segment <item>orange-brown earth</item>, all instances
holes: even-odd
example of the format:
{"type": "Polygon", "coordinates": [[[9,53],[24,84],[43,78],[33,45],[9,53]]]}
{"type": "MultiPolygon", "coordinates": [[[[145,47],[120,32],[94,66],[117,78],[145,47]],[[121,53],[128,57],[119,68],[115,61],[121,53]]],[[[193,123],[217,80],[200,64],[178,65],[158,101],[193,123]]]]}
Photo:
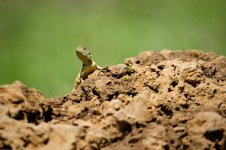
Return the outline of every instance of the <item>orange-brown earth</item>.
{"type": "Polygon", "coordinates": [[[70,93],[60,98],[54,99],[45,99],[40,92],[34,89],[29,89],[19,81],[6,85],[0,87],[0,149],[86,149],[101,149],[105,150],[112,149],[178,149],[226,149],[226,57],[194,50],[190,51],[174,51],[164,50],[159,53],[149,51],[140,53],[137,57],[126,59],[124,64],[119,64],[115,66],[108,66],[102,71],[97,70],[92,74],[80,85],[70,93]]]}

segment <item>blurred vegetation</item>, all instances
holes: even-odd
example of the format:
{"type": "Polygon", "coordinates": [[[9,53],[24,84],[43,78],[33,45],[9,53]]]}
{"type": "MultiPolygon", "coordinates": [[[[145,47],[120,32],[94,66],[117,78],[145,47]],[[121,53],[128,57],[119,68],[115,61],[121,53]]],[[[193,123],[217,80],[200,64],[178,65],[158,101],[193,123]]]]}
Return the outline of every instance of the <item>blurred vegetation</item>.
{"type": "Polygon", "coordinates": [[[42,91],[46,97],[53,97],[62,96],[73,89],[74,80],[81,67],[81,62],[75,57],[74,50],[75,46],[80,45],[84,45],[90,49],[95,60],[101,66],[123,63],[124,58],[137,55],[140,51],[147,50],[175,49],[201,49],[207,51],[212,51],[218,54],[226,54],[225,48],[226,46],[226,15],[225,11],[226,1],[222,0],[214,1],[198,0],[176,0],[172,1],[160,0],[130,0],[126,1],[118,0],[50,0],[43,1],[25,0],[17,1],[13,0],[0,0],[0,84],[8,84],[18,79],[30,87],[34,87],[42,91]]]}

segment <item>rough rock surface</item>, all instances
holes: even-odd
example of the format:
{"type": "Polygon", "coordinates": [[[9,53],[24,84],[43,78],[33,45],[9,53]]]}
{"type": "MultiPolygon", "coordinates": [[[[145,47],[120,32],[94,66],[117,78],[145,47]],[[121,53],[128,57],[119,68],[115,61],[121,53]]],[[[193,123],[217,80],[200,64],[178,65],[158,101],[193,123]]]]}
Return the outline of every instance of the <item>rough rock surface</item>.
{"type": "Polygon", "coordinates": [[[189,149],[226,149],[226,57],[203,52],[195,50],[189,51],[174,51],[164,50],[159,53],[149,51],[140,53],[137,57],[126,59],[124,64],[120,64],[115,66],[109,66],[100,71],[96,71],[92,74],[80,85],[70,93],[61,98],[53,99],[45,99],[40,92],[34,89],[29,89],[21,83],[17,81],[10,85],[0,86],[0,149],[92,149],[101,149],[105,150],[112,149],[189,149]]]}

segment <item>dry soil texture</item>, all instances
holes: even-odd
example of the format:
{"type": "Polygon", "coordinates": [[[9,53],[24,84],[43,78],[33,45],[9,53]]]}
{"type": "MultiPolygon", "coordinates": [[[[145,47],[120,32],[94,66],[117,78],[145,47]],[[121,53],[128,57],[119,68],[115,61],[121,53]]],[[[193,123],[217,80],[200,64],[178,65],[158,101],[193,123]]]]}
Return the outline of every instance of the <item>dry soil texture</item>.
{"type": "Polygon", "coordinates": [[[159,53],[149,51],[140,53],[137,57],[126,59],[124,64],[120,64],[115,66],[109,66],[100,71],[96,71],[70,93],[61,98],[53,99],[45,99],[40,92],[34,89],[30,89],[18,81],[8,85],[0,86],[0,149],[52,149],[56,150],[61,149],[83,149],[87,150],[92,149],[114,150],[125,149],[192,149],[217,149],[222,150],[226,148],[226,57],[194,50],[190,51],[174,51],[164,50],[159,53]]]}

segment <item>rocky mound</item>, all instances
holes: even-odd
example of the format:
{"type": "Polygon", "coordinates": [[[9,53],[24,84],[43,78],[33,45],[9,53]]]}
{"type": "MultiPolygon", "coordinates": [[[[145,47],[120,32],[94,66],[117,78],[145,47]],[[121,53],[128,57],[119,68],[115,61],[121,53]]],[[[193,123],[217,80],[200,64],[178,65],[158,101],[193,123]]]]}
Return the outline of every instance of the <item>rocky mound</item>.
{"type": "Polygon", "coordinates": [[[159,53],[153,52],[142,52],[137,57],[126,59],[124,64],[120,64],[115,66],[109,66],[100,71],[98,70],[92,74],[80,85],[70,93],[58,99],[45,99],[36,89],[29,89],[18,81],[10,85],[0,86],[0,149],[101,149],[105,150],[110,149],[222,149],[226,149],[226,57],[198,51],[174,51],[164,50],[159,53]]]}

